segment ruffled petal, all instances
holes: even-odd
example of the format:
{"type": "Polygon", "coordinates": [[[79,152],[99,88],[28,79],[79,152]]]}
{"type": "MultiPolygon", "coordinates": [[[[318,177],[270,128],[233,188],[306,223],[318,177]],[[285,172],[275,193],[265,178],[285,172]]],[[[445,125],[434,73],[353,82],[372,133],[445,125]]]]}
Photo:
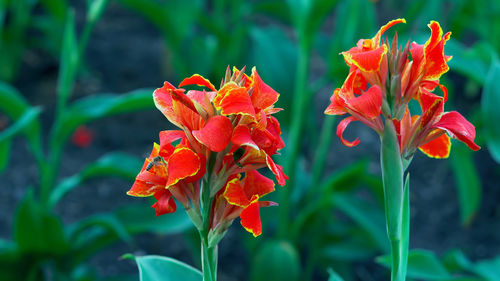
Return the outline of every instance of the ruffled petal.
{"type": "Polygon", "coordinates": [[[262,225],[260,217],[258,197],[255,198],[254,197],[250,205],[243,209],[240,215],[241,223],[242,226],[255,237],[259,236],[262,232],[262,225]]]}
{"type": "Polygon", "coordinates": [[[279,185],[284,186],[286,182],[287,179],[288,181],[288,176],[284,174],[282,166],[275,164],[271,157],[268,155],[266,155],[266,164],[276,177],[277,181],[279,185]]]}
{"type": "Polygon", "coordinates": [[[443,32],[438,22],[434,21],[430,21],[432,22],[428,25],[431,30],[431,36],[427,41],[424,46],[425,68],[425,73],[423,77],[424,80],[436,80],[440,78],[440,76],[449,70],[447,62],[451,58],[444,55],[444,46],[446,42],[450,37],[451,33],[449,32],[443,36],[443,32]]]}
{"type": "Polygon", "coordinates": [[[222,99],[221,98],[219,105],[215,107],[224,115],[229,115],[234,114],[249,115],[255,117],[255,110],[249,95],[246,89],[242,87],[240,87],[228,91],[222,99]]]}
{"type": "Polygon", "coordinates": [[[252,140],[250,129],[247,125],[239,125],[234,129],[232,137],[232,142],[235,147],[245,146],[249,146],[257,150],[259,149],[259,148],[256,143],[252,140]]]}
{"type": "Polygon", "coordinates": [[[228,145],[231,140],[232,135],[233,131],[232,123],[227,117],[218,115],[211,117],[202,129],[198,130],[192,131],[193,136],[201,143],[208,147],[212,151],[219,152],[225,149],[228,145]]]}
{"type": "Polygon", "coordinates": [[[190,77],[184,79],[179,85],[179,87],[182,87],[188,85],[192,85],[194,84],[200,86],[204,86],[208,88],[213,91],[217,91],[216,90],[214,86],[209,80],[198,74],[195,74],[190,77]]]}
{"type": "Polygon", "coordinates": [[[374,85],[365,92],[359,96],[346,101],[347,105],[354,111],[358,112],[361,115],[370,119],[375,118],[379,116],[381,112],[382,102],[383,97],[382,96],[382,92],[378,86],[374,85]]]}
{"type": "Polygon", "coordinates": [[[346,52],[342,52],[344,58],[348,63],[350,65],[354,65],[362,71],[367,72],[372,72],[380,70],[381,63],[384,56],[387,52],[387,46],[383,45],[375,49],[366,51],[358,52],[352,52],[348,51],[346,52]]]}
{"type": "Polygon", "coordinates": [[[383,33],[393,26],[400,23],[406,23],[406,21],[404,18],[400,18],[398,19],[392,20],[387,23],[386,25],[382,26],[372,40],[374,41],[375,46],[379,46],[381,41],[381,36],[382,38],[383,33]]]}
{"type": "Polygon", "coordinates": [[[239,178],[234,178],[227,183],[223,194],[224,197],[229,204],[237,206],[244,208],[248,206],[251,203],[244,189],[241,185],[238,179],[239,178]]]}
{"type": "Polygon", "coordinates": [[[359,144],[360,142],[359,138],[357,138],[352,142],[350,142],[344,139],[343,137],[343,133],[348,125],[352,122],[358,120],[354,117],[352,116],[344,118],[341,122],[340,121],[337,127],[337,135],[340,139],[343,144],[349,147],[353,147],[359,144]]]}
{"type": "Polygon", "coordinates": [[[448,158],[450,153],[451,147],[451,143],[450,139],[447,134],[442,134],[442,135],[435,139],[425,144],[420,146],[419,148],[423,153],[432,158],[442,159],[444,158],[448,158]]]}
{"type": "Polygon", "coordinates": [[[156,192],[155,192],[154,196],[157,201],[157,202],[152,205],[152,208],[154,208],[157,216],[164,215],[162,214],[172,213],[176,211],[176,204],[169,191],[165,189],[161,189],[156,192]]]}
{"type": "Polygon", "coordinates": [[[337,88],[338,89],[335,89],[333,94],[330,99],[330,104],[323,113],[330,115],[342,115],[347,113],[346,108],[346,104],[344,100],[339,94],[341,89],[337,88]]]}
{"type": "Polygon", "coordinates": [[[269,193],[275,190],[274,186],[274,182],[270,179],[264,176],[255,170],[247,172],[243,181],[243,188],[248,198],[252,198],[254,195],[258,195],[260,198],[269,193]]]}
{"type": "Polygon", "coordinates": [[[469,122],[459,113],[455,111],[451,111],[443,114],[438,122],[434,124],[434,127],[442,129],[446,131],[450,136],[459,140],[463,142],[470,148],[475,151],[479,150],[481,147],[474,143],[475,136],[476,134],[474,125],[469,122]]]}
{"type": "Polygon", "coordinates": [[[251,96],[251,100],[254,106],[255,107],[261,109],[265,109],[273,105],[279,99],[279,94],[273,89],[262,81],[262,80],[257,72],[255,67],[252,67],[252,73],[253,83],[254,89],[251,96]]]}
{"type": "Polygon", "coordinates": [[[181,146],[177,147],[170,157],[167,162],[168,180],[166,185],[167,187],[175,184],[179,182],[180,180],[196,175],[201,168],[202,161],[198,155],[190,149],[186,147],[181,146]]]}

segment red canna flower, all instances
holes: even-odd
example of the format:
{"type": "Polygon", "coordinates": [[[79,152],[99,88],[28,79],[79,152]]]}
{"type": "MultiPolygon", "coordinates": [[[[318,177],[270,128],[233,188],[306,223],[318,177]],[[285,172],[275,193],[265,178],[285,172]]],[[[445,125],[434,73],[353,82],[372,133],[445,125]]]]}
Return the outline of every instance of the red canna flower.
{"type": "Polygon", "coordinates": [[[261,197],[274,190],[274,182],[255,171],[261,168],[269,168],[276,177],[278,184],[283,185],[288,178],[283,172],[282,167],[273,162],[271,157],[284,147],[279,121],[271,115],[282,109],[273,107],[280,95],[261,80],[254,67],[250,76],[235,68],[231,72],[229,68],[219,90],[208,80],[197,74],[183,80],[178,88],[167,82],[153,93],[154,103],[168,120],[181,129],[160,132],[160,145],[155,144],[152,153],[146,160],[142,169],[128,194],[134,196],[154,196],[158,201],[153,205],[158,215],[176,211],[174,198],[183,205],[197,227],[202,228],[204,202],[200,202],[200,194],[208,187],[211,200],[210,209],[210,235],[213,241],[218,241],[235,218],[240,217],[243,227],[256,236],[262,232],[258,207],[275,205],[270,202],[258,202],[261,197]],[[187,91],[180,87],[196,85],[205,89],[187,91]]]}
{"type": "Polygon", "coordinates": [[[444,105],[448,95],[446,87],[439,83],[439,79],[449,68],[447,63],[452,57],[444,55],[444,44],[449,40],[451,32],[444,34],[438,22],[432,21],[429,25],[431,32],[431,36],[424,45],[413,43],[400,50],[395,36],[392,45],[381,39],[382,34],[397,23],[405,23],[405,19],[397,19],[390,22],[382,27],[372,39],[360,39],[356,46],[347,51],[342,53],[347,64],[350,68],[349,74],[342,87],[335,90],[330,100],[330,104],[324,114],[336,115],[351,114],[340,122],[337,128],[337,134],[343,144],[351,147],[360,143],[359,138],[351,142],[344,139],[342,135],[349,123],[353,121],[361,121],[381,135],[384,130],[383,119],[391,119],[395,125],[398,135],[401,153],[406,159],[410,159],[418,148],[428,156],[436,158],[445,158],[449,156],[451,143],[450,137],[456,138],[468,145],[472,149],[477,151],[480,147],[474,143],[475,133],[475,127],[456,111],[444,112],[444,105]],[[422,115],[411,115],[408,105],[411,99],[417,100],[421,107],[422,115]],[[443,92],[443,98],[433,93],[437,87],[443,92]]]}

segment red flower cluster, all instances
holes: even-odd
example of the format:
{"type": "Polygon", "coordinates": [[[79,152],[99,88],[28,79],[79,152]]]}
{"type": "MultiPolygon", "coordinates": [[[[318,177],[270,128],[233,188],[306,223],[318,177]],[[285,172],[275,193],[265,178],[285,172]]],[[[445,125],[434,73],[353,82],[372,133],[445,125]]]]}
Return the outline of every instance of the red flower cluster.
{"type": "Polygon", "coordinates": [[[240,217],[242,226],[255,236],[262,234],[262,229],[259,212],[259,207],[274,205],[274,203],[260,200],[264,195],[274,190],[274,182],[259,173],[256,169],[268,167],[276,177],[278,184],[283,186],[288,178],[283,172],[282,167],[274,163],[271,157],[284,147],[279,122],[272,114],[282,110],[273,106],[280,95],[262,81],[254,67],[250,77],[235,68],[231,72],[229,67],[218,91],[208,80],[197,74],[183,80],[177,88],[167,82],[153,93],[154,100],[157,107],[169,121],[182,130],[160,131],[160,144],[155,144],[152,153],[146,160],[132,187],[127,194],[134,196],[154,196],[157,201],[153,206],[157,215],[174,212],[177,208],[174,199],[181,203],[196,224],[200,217],[200,192],[204,185],[209,186],[211,199],[210,231],[219,234],[224,233],[235,218],[240,217]],[[181,87],[195,84],[209,90],[191,90],[187,91],[181,87]]]}
{"type": "Polygon", "coordinates": [[[356,46],[343,53],[346,64],[350,67],[349,74],[342,87],[335,90],[331,98],[331,103],[325,111],[328,115],[342,115],[347,113],[351,115],[340,122],[337,128],[337,134],[344,145],[352,147],[359,143],[359,138],[351,143],[342,137],[344,131],[350,122],[359,120],[382,135],[384,124],[382,117],[392,119],[397,131],[402,155],[409,160],[418,148],[430,157],[439,158],[445,158],[449,155],[451,143],[450,137],[456,138],[468,145],[472,149],[477,151],[480,147],[474,143],[475,133],[475,127],[456,111],[444,112],[444,104],[447,99],[447,88],[439,83],[440,76],[449,70],[447,63],[452,57],[444,55],[444,45],[450,37],[450,32],[444,34],[438,22],[432,21],[429,25],[431,32],[431,36],[424,45],[415,43],[407,44],[405,48],[399,49],[396,34],[391,45],[381,39],[384,32],[394,25],[400,23],[405,23],[405,19],[396,19],[383,26],[372,39],[360,39],[356,46]],[[420,104],[422,115],[411,115],[407,104],[413,99],[420,104]],[[443,93],[443,97],[433,93],[436,88],[440,88],[443,93]]]}

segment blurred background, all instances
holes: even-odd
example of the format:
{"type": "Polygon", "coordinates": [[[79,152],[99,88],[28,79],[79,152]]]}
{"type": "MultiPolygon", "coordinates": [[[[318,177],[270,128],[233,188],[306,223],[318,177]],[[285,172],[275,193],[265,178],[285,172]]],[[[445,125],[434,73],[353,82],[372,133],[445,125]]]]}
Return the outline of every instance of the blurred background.
{"type": "Polygon", "coordinates": [[[451,94],[445,109],[459,111],[476,126],[479,151],[474,153],[461,143],[453,142],[450,159],[436,160],[417,152],[411,168],[411,219],[409,280],[500,281],[500,275],[500,110],[500,90],[496,84],[500,79],[500,2],[495,0],[464,1],[428,0],[419,1],[317,0],[262,1],[198,0],[1,0],[0,10],[0,280],[139,280],[134,261],[119,259],[125,253],[165,255],[200,268],[198,236],[182,211],[156,218],[149,199],[130,198],[126,193],[160,131],[174,128],[153,105],[152,92],[166,81],[176,85],[185,77],[198,73],[208,78],[217,86],[227,66],[256,67],[263,80],[281,94],[278,107],[286,109],[276,115],[281,124],[286,147],[277,159],[290,177],[288,184],[273,195],[280,206],[263,210],[264,234],[255,239],[236,222],[219,246],[219,277],[220,281],[243,280],[339,280],[389,280],[382,186],[379,165],[379,141],[376,134],[363,125],[353,124],[345,133],[347,139],[360,138],[361,144],[353,149],[343,146],[333,132],[339,119],[323,114],[333,90],[341,85],[349,70],[339,52],[352,48],[360,38],[371,38],[388,20],[404,17],[408,23],[396,26],[386,34],[390,39],[397,30],[400,45],[410,40],[423,44],[431,34],[427,24],[432,20],[439,21],[445,33],[452,30],[452,39],[445,45],[445,54],[453,56],[449,71],[441,80],[451,94]]]}

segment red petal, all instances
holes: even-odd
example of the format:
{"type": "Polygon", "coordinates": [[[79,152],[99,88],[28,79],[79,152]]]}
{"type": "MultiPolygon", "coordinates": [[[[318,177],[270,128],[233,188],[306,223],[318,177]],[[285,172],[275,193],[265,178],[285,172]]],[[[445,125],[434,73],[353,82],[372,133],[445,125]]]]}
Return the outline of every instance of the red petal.
{"type": "Polygon", "coordinates": [[[267,165],[271,170],[276,177],[279,185],[284,186],[286,182],[284,181],[288,180],[288,176],[287,176],[284,174],[282,166],[275,164],[271,157],[268,155],[266,155],[266,163],[267,165]]]}
{"type": "Polygon", "coordinates": [[[259,198],[275,190],[274,186],[274,182],[270,179],[262,175],[255,170],[247,172],[244,179],[243,188],[248,198],[252,198],[256,194],[259,198]]]}
{"type": "Polygon", "coordinates": [[[265,109],[273,105],[279,98],[279,94],[269,86],[263,82],[257,72],[255,67],[253,67],[252,72],[253,84],[254,88],[253,92],[251,96],[251,100],[254,106],[255,107],[261,109],[265,109]]]}
{"type": "Polygon", "coordinates": [[[336,88],[338,89],[335,89],[333,94],[330,99],[331,103],[330,104],[324,112],[325,114],[332,115],[342,115],[347,113],[346,108],[346,104],[343,98],[339,95],[341,88],[336,88]]]}
{"type": "Polygon", "coordinates": [[[375,36],[372,40],[373,40],[376,46],[379,46],[380,44],[381,37],[385,31],[386,31],[393,26],[399,23],[406,23],[406,20],[403,18],[399,18],[401,19],[397,19],[389,21],[387,24],[381,27],[375,36]]]}
{"type": "Polygon", "coordinates": [[[447,33],[442,39],[443,32],[438,22],[434,21],[430,21],[432,22],[428,25],[431,30],[431,35],[427,42],[426,42],[424,46],[425,66],[426,71],[423,77],[424,80],[437,80],[441,75],[449,70],[449,68],[446,62],[450,59],[444,55],[444,46],[445,42],[449,39],[451,33],[447,33]]]}
{"type": "Polygon", "coordinates": [[[172,213],[176,211],[176,204],[169,191],[165,189],[159,189],[154,195],[155,199],[158,201],[151,206],[155,209],[156,216],[164,215],[162,214],[172,213]]]}
{"type": "Polygon", "coordinates": [[[136,180],[129,191],[128,190],[127,195],[138,197],[144,197],[153,195],[154,193],[155,188],[149,184],[146,183],[140,180],[136,180]]]}
{"type": "Polygon", "coordinates": [[[361,115],[367,117],[371,119],[379,116],[381,112],[382,102],[383,97],[382,96],[382,92],[378,86],[374,85],[365,92],[359,96],[351,99],[347,101],[347,105],[351,107],[353,111],[357,112],[361,115]]]}
{"type": "Polygon", "coordinates": [[[219,152],[225,149],[231,140],[233,129],[232,123],[226,116],[212,116],[201,130],[197,130],[192,132],[193,136],[201,143],[208,147],[212,151],[219,152]]]}
{"type": "Polygon", "coordinates": [[[247,125],[239,125],[234,129],[232,137],[232,143],[237,147],[242,146],[244,145],[249,146],[257,150],[259,149],[259,148],[256,143],[252,140],[251,136],[250,129],[247,125]]]}
{"type": "Polygon", "coordinates": [[[254,237],[255,237],[259,236],[262,232],[262,226],[260,216],[259,207],[259,203],[256,198],[255,200],[252,200],[252,202],[249,206],[242,210],[241,214],[240,215],[241,220],[241,224],[248,232],[252,233],[254,237]]]}
{"type": "Polygon", "coordinates": [[[449,157],[451,147],[451,143],[450,139],[447,134],[442,134],[441,136],[425,144],[420,146],[419,149],[425,154],[430,157],[440,159],[449,157]]]}
{"type": "Polygon", "coordinates": [[[229,204],[237,206],[244,208],[248,206],[251,203],[239,181],[236,177],[227,183],[225,190],[223,194],[224,198],[226,199],[229,204]]]}
{"type": "Polygon", "coordinates": [[[186,78],[179,84],[179,88],[180,87],[187,85],[192,85],[194,84],[200,86],[204,86],[212,90],[212,91],[216,91],[215,87],[213,86],[209,80],[198,74],[195,74],[188,78],[186,78]]]}
{"type": "Polygon", "coordinates": [[[340,139],[343,144],[349,147],[353,147],[359,144],[360,143],[359,138],[357,138],[352,142],[350,142],[344,139],[343,137],[343,133],[350,122],[351,123],[352,121],[356,121],[358,120],[354,117],[352,116],[344,118],[341,122],[340,121],[337,127],[337,135],[340,139]]]}
{"type": "Polygon", "coordinates": [[[175,184],[181,180],[195,175],[200,170],[202,161],[198,155],[190,149],[186,147],[177,147],[173,153],[167,161],[168,179],[166,186],[170,186],[175,184]]]}
{"type": "Polygon", "coordinates": [[[178,126],[180,125],[180,122],[172,107],[172,102],[171,91],[177,89],[168,82],[165,81],[163,87],[155,90],[153,94],[154,101],[155,105],[165,116],[169,121],[178,126]]]}
{"type": "Polygon", "coordinates": [[[185,137],[185,135],[184,131],[178,130],[167,130],[159,132],[159,136],[160,142],[159,155],[163,157],[169,157],[173,150],[173,145],[172,147],[171,143],[181,138],[185,137]]]}
{"type": "Polygon", "coordinates": [[[447,112],[442,115],[439,121],[432,126],[438,128],[445,130],[451,137],[456,138],[463,142],[470,148],[475,151],[480,149],[480,146],[474,143],[475,136],[476,134],[474,125],[469,122],[459,113],[455,111],[447,112]]]}
{"type": "Polygon", "coordinates": [[[238,114],[249,115],[255,117],[255,111],[251,100],[248,94],[246,89],[242,87],[238,87],[228,91],[225,95],[220,101],[219,105],[215,107],[224,115],[238,114]]]}
{"type": "Polygon", "coordinates": [[[377,48],[373,50],[358,52],[352,52],[348,51],[342,53],[345,59],[349,64],[353,64],[361,70],[365,72],[371,72],[375,71],[380,70],[380,68],[383,56],[387,53],[387,46],[383,45],[383,46],[377,48]]]}

